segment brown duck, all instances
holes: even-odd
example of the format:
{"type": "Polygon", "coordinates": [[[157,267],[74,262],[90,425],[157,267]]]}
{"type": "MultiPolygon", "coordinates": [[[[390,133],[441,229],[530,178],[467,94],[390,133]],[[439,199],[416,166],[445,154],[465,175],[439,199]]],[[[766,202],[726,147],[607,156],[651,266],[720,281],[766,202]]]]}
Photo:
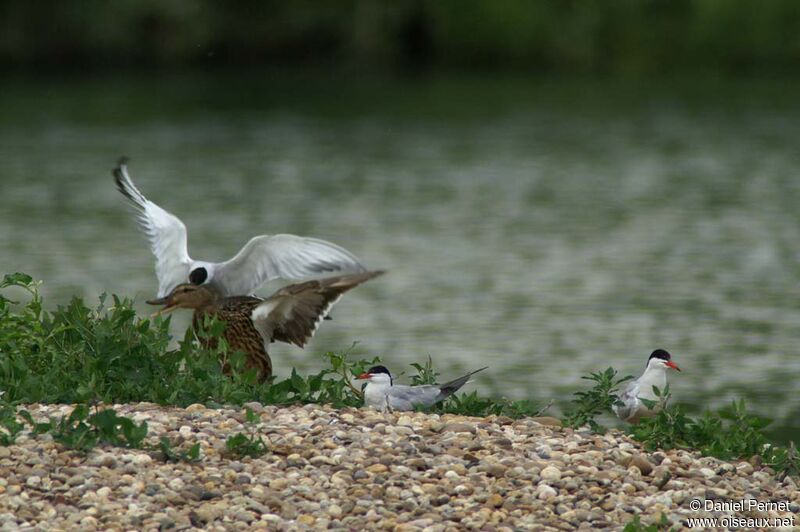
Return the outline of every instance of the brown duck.
{"type": "MultiPolygon", "coordinates": [[[[267,344],[277,341],[293,344],[302,348],[313,335],[324,317],[345,292],[384,272],[375,271],[332,277],[289,285],[278,290],[266,299],[250,296],[222,297],[207,285],[180,284],[166,296],[146,303],[165,306],[155,314],[165,314],[180,308],[194,309],[193,326],[196,331],[202,328],[206,316],[215,316],[226,324],[223,335],[231,351],[240,351],[246,354],[246,367],[256,369],[260,382],[267,380],[272,374],[271,360],[266,349],[267,344]]],[[[201,340],[207,348],[216,348],[216,338],[201,340]]],[[[229,372],[231,368],[225,363],[225,371],[229,372]]]]}

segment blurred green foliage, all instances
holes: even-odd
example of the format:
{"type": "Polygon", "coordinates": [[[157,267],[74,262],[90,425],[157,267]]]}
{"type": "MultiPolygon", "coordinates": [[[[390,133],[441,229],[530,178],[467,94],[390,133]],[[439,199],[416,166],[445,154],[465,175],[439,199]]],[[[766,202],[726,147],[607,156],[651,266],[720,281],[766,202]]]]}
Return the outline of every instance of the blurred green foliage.
{"type": "Polygon", "coordinates": [[[332,2],[257,0],[222,2],[207,0],[76,0],[72,2],[0,0],[0,66],[64,66],[124,67],[134,65],[246,65],[303,64],[378,68],[409,67],[510,68],[539,72],[615,74],[661,74],[679,70],[708,70],[723,73],[784,73],[800,64],[800,3],[793,0],[615,0],[600,2],[568,0],[341,0],[332,2]]]}

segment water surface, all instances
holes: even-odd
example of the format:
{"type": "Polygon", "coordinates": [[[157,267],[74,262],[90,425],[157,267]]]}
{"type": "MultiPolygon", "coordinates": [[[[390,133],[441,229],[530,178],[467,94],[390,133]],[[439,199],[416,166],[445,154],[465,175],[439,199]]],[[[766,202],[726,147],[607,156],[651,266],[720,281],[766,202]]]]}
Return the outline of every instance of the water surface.
{"type": "Polygon", "coordinates": [[[181,217],[189,229],[191,255],[208,260],[228,259],[252,234],[288,232],[328,239],[351,249],[370,266],[391,272],[345,296],[306,351],[282,345],[270,349],[277,374],[321,368],[323,351],[346,349],[356,340],[355,355],[378,356],[398,372],[430,355],[446,379],[488,363],[475,385],[493,394],[563,400],[582,385],[580,375],[612,365],[625,374],[639,374],[651,349],[668,348],[685,371],[670,376],[675,398],[695,412],[744,395],[759,412],[776,418],[781,438],[800,437],[798,278],[800,274],[800,106],[795,85],[775,82],[653,85],[579,81],[442,79],[356,81],[309,76],[231,74],[220,77],[192,76],[9,82],[0,98],[0,271],[24,271],[44,280],[45,301],[53,306],[77,295],[92,300],[103,291],[134,297],[142,314],[156,287],[151,256],[109,174],[119,154],[131,155],[131,175],[148,198],[181,217]]]}

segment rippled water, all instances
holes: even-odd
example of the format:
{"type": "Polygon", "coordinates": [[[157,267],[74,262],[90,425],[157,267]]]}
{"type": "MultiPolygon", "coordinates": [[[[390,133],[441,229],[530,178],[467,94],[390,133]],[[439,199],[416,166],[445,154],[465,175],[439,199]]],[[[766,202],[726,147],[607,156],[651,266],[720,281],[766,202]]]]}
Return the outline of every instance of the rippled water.
{"type": "Polygon", "coordinates": [[[565,399],[582,384],[580,375],[612,365],[624,373],[640,373],[649,352],[658,346],[670,350],[684,371],[670,376],[675,397],[695,411],[745,395],[760,412],[777,418],[781,438],[800,436],[798,277],[800,273],[800,108],[796,86],[778,83],[726,83],[667,87],[587,82],[450,79],[359,83],[319,78],[226,76],[10,83],[0,98],[0,271],[24,271],[44,280],[46,301],[55,306],[75,295],[92,298],[105,291],[136,297],[142,314],[155,289],[152,258],[109,174],[119,154],[132,156],[131,176],[149,198],[182,218],[188,227],[193,257],[214,260],[228,258],[253,234],[289,232],[330,239],[352,250],[369,265],[391,273],[345,296],[307,350],[272,346],[277,373],[322,367],[320,353],[357,344],[356,355],[379,355],[398,371],[430,354],[444,378],[489,363],[475,386],[516,397],[565,399]]]}

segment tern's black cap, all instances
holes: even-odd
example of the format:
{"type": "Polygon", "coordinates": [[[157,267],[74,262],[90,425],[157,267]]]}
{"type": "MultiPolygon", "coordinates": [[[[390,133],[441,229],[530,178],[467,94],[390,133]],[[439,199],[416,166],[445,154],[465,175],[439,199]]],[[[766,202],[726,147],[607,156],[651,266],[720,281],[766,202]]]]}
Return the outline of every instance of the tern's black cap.
{"type": "Polygon", "coordinates": [[[391,378],[391,374],[390,372],[386,367],[381,365],[377,365],[370,368],[367,372],[371,374],[383,373],[389,375],[391,378]]]}
{"type": "Polygon", "coordinates": [[[671,357],[670,353],[663,349],[655,349],[651,354],[648,360],[648,361],[651,359],[656,358],[669,361],[671,357]]]}

